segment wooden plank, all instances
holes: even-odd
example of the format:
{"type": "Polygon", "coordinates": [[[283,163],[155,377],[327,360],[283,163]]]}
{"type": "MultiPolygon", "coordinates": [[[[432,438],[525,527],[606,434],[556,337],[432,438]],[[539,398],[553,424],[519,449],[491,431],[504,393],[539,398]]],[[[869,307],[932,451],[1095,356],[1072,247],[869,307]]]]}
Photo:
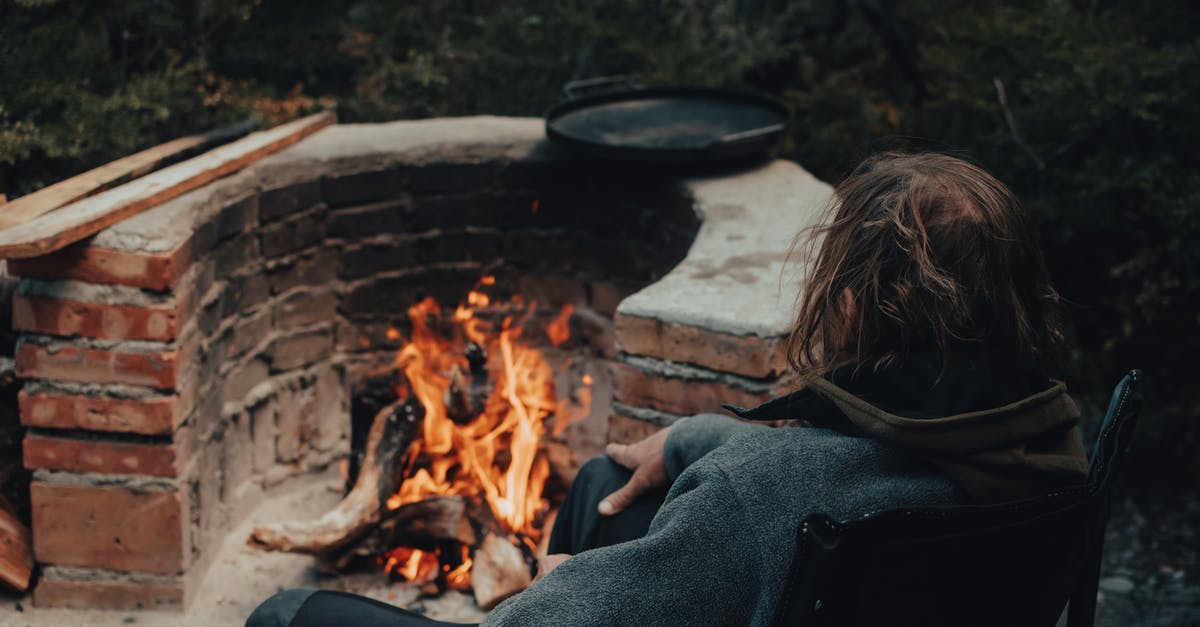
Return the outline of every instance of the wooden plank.
{"type": "Polygon", "coordinates": [[[117,187],[75,202],[16,226],[0,231],[0,258],[27,258],[46,254],[92,235],[113,224],[235,172],[264,157],[292,145],[321,129],[334,123],[336,119],[331,112],[323,112],[264,131],[254,133],[237,141],[117,187]]]}
{"type": "Polygon", "coordinates": [[[7,502],[0,496],[0,581],[23,593],[28,587],[34,564],[31,530],[20,522],[7,506],[7,502]]]}
{"type": "Polygon", "coordinates": [[[106,190],[219,145],[241,138],[256,128],[257,122],[247,121],[206,133],[182,137],[117,160],[51,185],[16,199],[4,206],[0,213],[0,229],[5,229],[25,222],[70,203],[106,190]]]}

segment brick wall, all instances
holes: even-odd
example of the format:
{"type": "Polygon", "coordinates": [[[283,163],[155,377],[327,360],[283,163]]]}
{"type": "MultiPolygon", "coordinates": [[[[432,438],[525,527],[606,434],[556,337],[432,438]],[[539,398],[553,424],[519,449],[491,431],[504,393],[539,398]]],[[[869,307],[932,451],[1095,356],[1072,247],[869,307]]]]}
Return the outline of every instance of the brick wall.
{"type": "Polygon", "coordinates": [[[616,319],[616,335],[602,338],[597,359],[612,358],[615,389],[609,439],[630,440],[688,413],[716,410],[721,402],[752,405],[786,386],[780,344],[787,325],[755,289],[721,287],[730,275],[746,283],[746,273],[778,276],[776,263],[787,251],[774,230],[794,234],[793,224],[767,228],[769,218],[787,215],[786,188],[774,202],[758,202],[775,179],[812,179],[799,168],[750,175],[748,198],[728,200],[728,189],[700,181],[682,183],[660,172],[579,163],[546,147],[538,120],[471,119],[332,127],[246,170],[116,225],[87,241],[40,258],[10,261],[9,272],[21,278],[13,303],[21,423],[25,426],[24,465],[34,471],[31,500],[36,555],[44,573],[34,595],[38,605],[105,607],[183,606],[223,534],[263,488],[337,460],[348,452],[348,386],[396,348],[385,331],[406,326],[405,310],[424,295],[456,303],[482,274],[552,307],[567,302],[616,319]],[[688,294],[697,284],[744,300],[759,326],[737,326],[748,313],[688,294]],[[745,243],[717,249],[755,253],[759,262],[715,257],[702,242],[741,237],[745,243]],[[772,231],[766,243],[754,233],[772,231]]]}

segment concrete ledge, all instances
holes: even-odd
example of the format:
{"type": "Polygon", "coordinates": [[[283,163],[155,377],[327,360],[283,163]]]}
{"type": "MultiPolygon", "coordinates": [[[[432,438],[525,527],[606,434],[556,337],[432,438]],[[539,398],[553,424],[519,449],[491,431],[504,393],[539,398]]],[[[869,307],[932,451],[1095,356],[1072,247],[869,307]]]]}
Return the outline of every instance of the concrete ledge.
{"type": "Polygon", "coordinates": [[[476,116],[472,117],[396,122],[381,124],[344,124],[330,127],[233,175],[210,184],[101,231],[88,244],[92,247],[139,253],[161,253],[174,250],[194,237],[208,237],[196,227],[210,221],[209,216],[258,192],[265,192],[298,183],[309,183],[331,174],[343,177],[352,172],[379,171],[398,166],[418,166],[424,163],[472,163],[485,159],[512,159],[531,160],[546,152],[543,123],[540,119],[476,116]]]}
{"type": "Polygon", "coordinates": [[[622,301],[616,312],[617,340],[624,351],[640,355],[686,362],[716,370],[757,378],[775,377],[787,370],[782,344],[793,322],[793,310],[801,281],[795,264],[784,265],[797,234],[814,223],[832,195],[832,188],[792,162],[776,161],[757,169],[733,176],[687,181],[685,185],[703,222],[687,257],[663,278],[622,301]]]}

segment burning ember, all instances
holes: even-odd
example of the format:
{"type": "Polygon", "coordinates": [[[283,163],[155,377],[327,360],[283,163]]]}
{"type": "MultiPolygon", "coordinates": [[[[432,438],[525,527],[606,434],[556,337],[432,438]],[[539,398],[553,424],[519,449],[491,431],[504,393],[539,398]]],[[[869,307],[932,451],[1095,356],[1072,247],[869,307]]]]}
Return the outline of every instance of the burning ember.
{"type": "MultiPolygon", "coordinates": [[[[551,468],[540,446],[549,429],[559,434],[570,423],[555,390],[552,368],[538,349],[525,339],[538,304],[524,304],[520,298],[497,304],[481,289],[495,282],[486,276],[451,313],[446,312],[430,297],[407,310],[412,326],[411,337],[398,352],[395,363],[405,377],[397,392],[401,399],[416,399],[423,411],[420,439],[409,446],[402,464],[402,483],[385,504],[389,511],[439,495],[481,498],[502,530],[533,551],[543,533],[541,526],[549,504],[543,493],[551,468]]],[[[389,550],[382,560],[386,571],[413,583],[427,580],[442,569],[448,586],[458,588],[469,586],[471,561],[466,548],[447,561],[430,552],[405,546],[389,550]]],[[[560,346],[569,339],[569,319],[574,309],[568,303],[543,331],[553,346],[560,346]]],[[[388,337],[399,340],[400,333],[392,328],[388,337]]]]}

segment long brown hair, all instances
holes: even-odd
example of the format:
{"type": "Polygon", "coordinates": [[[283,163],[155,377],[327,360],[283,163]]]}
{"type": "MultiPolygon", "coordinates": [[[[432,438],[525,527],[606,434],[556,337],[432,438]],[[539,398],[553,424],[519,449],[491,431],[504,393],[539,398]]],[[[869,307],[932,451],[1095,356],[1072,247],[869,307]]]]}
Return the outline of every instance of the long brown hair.
{"type": "Polygon", "coordinates": [[[884,153],[866,160],[839,184],[819,226],[806,233],[807,278],[799,302],[798,315],[788,341],[788,357],[793,367],[806,374],[819,373],[845,363],[881,366],[916,351],[941,355],[944,364],[951,354],[974,346],[1007,358],[1041,360],[1060,343],[1062,336],[1057,316],[1058,296],[1051,285],[1033,229],[1014,195],[998,180],[975,165],[949,155],[884,153]],[[845,291],[852,295],[852,307],[847,306],[845,291]]]}

